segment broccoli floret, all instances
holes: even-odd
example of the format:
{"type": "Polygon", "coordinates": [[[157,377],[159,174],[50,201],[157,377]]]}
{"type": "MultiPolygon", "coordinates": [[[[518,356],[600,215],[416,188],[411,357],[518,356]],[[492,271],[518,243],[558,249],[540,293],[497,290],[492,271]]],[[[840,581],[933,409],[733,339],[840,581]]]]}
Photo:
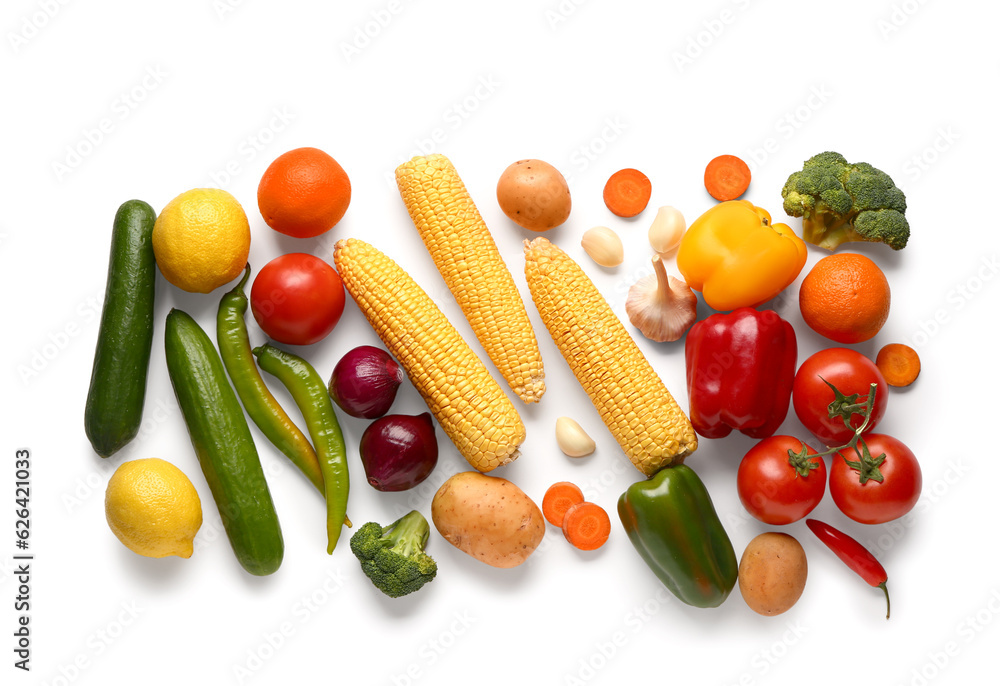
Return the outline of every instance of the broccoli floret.
{"type": "Polygon", "coordinates": [[[350,546],[353,553],[359,559],[362,569],[378,589],[388,596],[396,598],[416,591],[435,578],[437,570],[436,561],[423,551],[429,535],[429,524],[420,512],[413,510],[385,528],[374,522],[365,523],[351,537],[350,546]]]}
{"type": "Polygon", "coordinates": [[[850,163],[841,155],[835,152],[823,152],[805,161],[802,170],[791,174],[782,189],[783,207],[788,216],[802,217],[803,239],[820,247],[831,250],[848,241],[884,242],[896,251],[905,248],[909,237],[909,226],[905,217],[906,203],[904,193],[895,184],[889,175],[866,163],[850,163]]]}

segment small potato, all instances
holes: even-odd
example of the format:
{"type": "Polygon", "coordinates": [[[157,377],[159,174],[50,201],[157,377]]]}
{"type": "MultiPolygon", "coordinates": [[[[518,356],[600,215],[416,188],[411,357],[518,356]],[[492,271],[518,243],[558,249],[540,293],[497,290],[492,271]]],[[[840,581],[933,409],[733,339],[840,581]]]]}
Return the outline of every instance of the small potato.
{"type": "Polygon", "coordinates": [[[491,566],[502,568],[514,567],[524,562],[540,543],[545,533],[545,521],[539,508],[519,487],[505,479],[470,471],[453,475],[439,488],[432,501],[432,519],[436,528],[443,537],[462,551],[491,566]]]}
{"type": "Polygon", "coordinates": [[[570,191],[563,175],[552,165],[538,159],[525,159],[512,164],[502,173],[497,186],[497,200],[504,213],[513,221],[524,228],[538,232],[549,230],[565,222],[571,211],[570,191]]]}
{"type": "Polygon", "coordinates": [[[739,565],[738,578],[740,590],[747,605],[757,613],[768,616],[774,616],[785,612],[795,604],[803,592],[807,576],[807,562],[804,550],[796,538],[784,533],[768,532],[756,536],[746,547],[739,565]]]}

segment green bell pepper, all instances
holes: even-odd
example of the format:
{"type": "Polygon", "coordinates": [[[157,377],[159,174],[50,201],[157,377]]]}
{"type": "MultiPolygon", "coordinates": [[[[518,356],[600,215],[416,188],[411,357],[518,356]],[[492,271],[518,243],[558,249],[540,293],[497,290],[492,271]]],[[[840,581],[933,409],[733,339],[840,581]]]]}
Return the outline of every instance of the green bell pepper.
{"type": "Polygon", "coordinates": [[[642,558],[666,587],[682,601],[696,607],[718,607],[726,599],[737,581],[738,563],[732,544],[716,512],[706,487],[694,471],[683,464],[662,469],[648,479],[632,484],[618,500],[618,513],[630,540],[642,558]]]}

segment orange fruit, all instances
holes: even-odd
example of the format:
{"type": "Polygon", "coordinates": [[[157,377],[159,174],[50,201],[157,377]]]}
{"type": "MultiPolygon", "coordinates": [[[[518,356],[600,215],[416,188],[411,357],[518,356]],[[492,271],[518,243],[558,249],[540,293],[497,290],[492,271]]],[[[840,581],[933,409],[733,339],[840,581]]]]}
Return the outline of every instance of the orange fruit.
{"type": "Polygon", "coordinates": [[[258,187],[258,206],[265,221],[272,229],[287,235],[302,238],[315,237],[331,229],[345,214],[351,200],[351,186],[347,174],[335,159],[323,151],[312,147],[303,147],[288,151],[275,159],[264,172],[258,187]]]}
{"type": "Polygon", "coordinates": [[[800,311],[805,322],[818,333],[834,341],[845,344],[859,343],[875,336],[887,320],[890,304],[890,288],[884,273],[871,259],[859,254],[845,253],[827,256],[815,264],[801,284],[799,295],[800,311]]]}

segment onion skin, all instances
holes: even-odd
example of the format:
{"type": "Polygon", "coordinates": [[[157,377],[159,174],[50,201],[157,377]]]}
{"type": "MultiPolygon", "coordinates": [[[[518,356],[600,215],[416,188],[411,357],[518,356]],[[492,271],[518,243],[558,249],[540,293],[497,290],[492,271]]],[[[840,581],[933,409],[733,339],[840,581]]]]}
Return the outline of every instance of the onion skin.
{"type": "Polygon", "coordinates": [[[399,414],[387,415],[372,422],[362,435],[359,448],[367,479],[370,485],[377,490],[386,492],[407,490],[419,484],[430,475],[437,463],[439,451],[430,412],[415,416],[399,414]]]}
{"type": "Polygon", "coordinates": [[[388,352],[376,347],[364,345],[348,351],[335,366],[329,384],[329,395],[341,409],[353,417],[372,419],[384,416],[391,407],[404,376],[403,370],[388,352]]]}

